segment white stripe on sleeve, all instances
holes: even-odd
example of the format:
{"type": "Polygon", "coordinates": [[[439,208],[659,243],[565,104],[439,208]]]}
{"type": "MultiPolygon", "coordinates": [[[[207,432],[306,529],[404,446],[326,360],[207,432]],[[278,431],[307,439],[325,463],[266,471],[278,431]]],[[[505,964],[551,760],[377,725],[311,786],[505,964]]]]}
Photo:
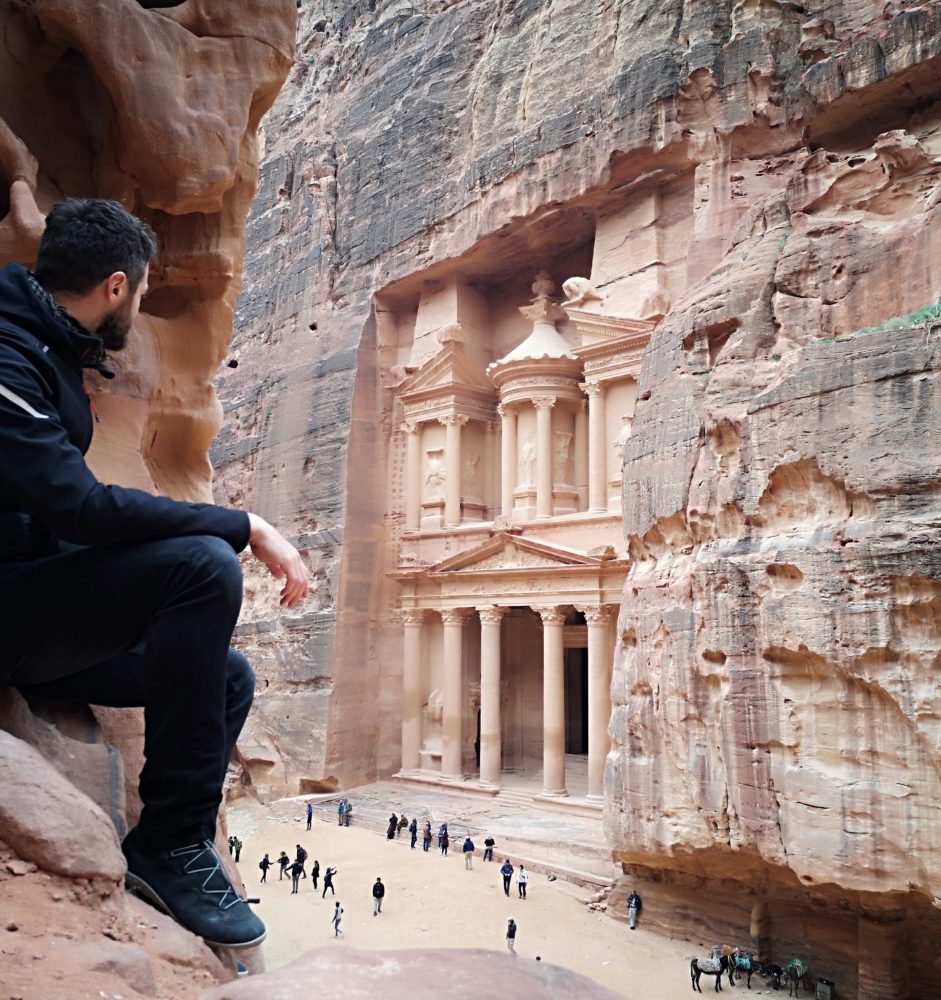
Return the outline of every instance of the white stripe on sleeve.
{"type": "Polygon", "coordinates": [[[36,410],[25,400],[12,390],[0,383],[0,396],[4,397],[30,415],[38,419],[49,419],[48,415],[44,415],[36,410]]]}

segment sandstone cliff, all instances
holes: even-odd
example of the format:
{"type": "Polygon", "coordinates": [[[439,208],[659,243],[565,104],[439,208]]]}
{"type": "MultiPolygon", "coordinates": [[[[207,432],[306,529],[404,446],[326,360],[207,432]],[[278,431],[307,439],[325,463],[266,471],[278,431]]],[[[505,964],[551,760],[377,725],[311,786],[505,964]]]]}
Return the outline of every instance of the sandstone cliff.
{"type": "MultiPolygon", "coordinates": [[[[212,382],[231,338],[233,312],[241,285],[245,217],[256,188],[258,122],[272,102],[290,66],[296,20],[292,0],[250,0],[223,8],[206,0],[172,4],[107,0],[91,5],[78,0],[14,1],[0,12],[0,263],[33,263],[45,212],[65,195],[115,198],[153,225],[161,244],[140,318],[113,382],[88,381],[100,417],[90,461],[101,479],[188,499],[209,499],[211,472],[207,452],[222,415],[212,382]]],[[[71,711],[50,703],[28,706],[16,692],[0,691],[0,869],[5,924],[0,979],[7,995],[70,999],[90,992],[192,998],[228,973],[201,942],[123,892],[124,862],[118,839],[137,815],[136,789],[142,754],[141,721],[133,711],[71,711]]]]}
{"type": "Polygon", "coordinates": [[[295,70],[266,124],[262,181],[250,220],[245,294],[239,303],[233,359],[219,389],[229,420],[213,451],[221,498],[244,501],[293,528],[319,574],[316,602],[302,614],[276,620],[249,607],[240,632],[263,681],[243,756],[246,778],[262,796],[347,784],[398,767],[401,639],[389,582],[403,513],[394,471],[401,459],[391,397],[400,357],[383,336],[391,314],[424,282],[458,274],[491,287],[509,287],[546,265],[558,280],[582,273],[640,316],[644,281],[663,272],[644,314],[668,313],[651,339],[625,464],[625,533],[634,563],[623,598],[613,681],[612,749],[606,774],[606,831],[632,878],[651,878],[649,918],[692,933],[774,940],[775,958],[800,951],[851,996],[931,996],[931,962],[898,972],[938,928],[938,757],[937,368],[937,267],[941,13],[936,3],[724,3],[533,0],[362,3],[304,3],[295,70]]]}

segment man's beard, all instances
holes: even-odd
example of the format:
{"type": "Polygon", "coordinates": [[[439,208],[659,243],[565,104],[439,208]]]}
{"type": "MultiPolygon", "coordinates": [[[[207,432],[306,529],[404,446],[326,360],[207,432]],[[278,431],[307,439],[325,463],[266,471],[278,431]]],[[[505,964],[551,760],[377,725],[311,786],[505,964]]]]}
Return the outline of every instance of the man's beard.
{"type": "Polygon", "coordinates": [[[124,350],[132,323],[130,312],[130,303],[123,303],[100,323],[94,332],[98,336],[106,350],[115,352],[124,350]]]}

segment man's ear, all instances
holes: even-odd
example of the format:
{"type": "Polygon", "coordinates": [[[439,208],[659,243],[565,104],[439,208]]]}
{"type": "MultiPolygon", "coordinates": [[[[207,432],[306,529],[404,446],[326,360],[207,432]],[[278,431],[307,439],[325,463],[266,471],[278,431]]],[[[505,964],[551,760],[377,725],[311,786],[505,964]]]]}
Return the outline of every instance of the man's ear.
{"type": "Polygon", "coordinates": [[[105,279],[106,291],[109,302],[114,303],[118,301],[127,293],[129,286],[127,275],[124,271],[116,271],[110,275],[105,279]]]}

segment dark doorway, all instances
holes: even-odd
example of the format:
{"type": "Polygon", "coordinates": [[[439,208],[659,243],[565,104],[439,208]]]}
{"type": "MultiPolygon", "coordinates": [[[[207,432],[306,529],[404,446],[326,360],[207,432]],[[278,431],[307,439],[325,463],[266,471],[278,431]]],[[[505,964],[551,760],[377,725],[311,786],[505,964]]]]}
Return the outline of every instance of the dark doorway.
{"type": "Polygon", "coordinates": [[[565,651],[565,754],[588,754],[588,665],[587,648],[570,648],[565,651]]]}

